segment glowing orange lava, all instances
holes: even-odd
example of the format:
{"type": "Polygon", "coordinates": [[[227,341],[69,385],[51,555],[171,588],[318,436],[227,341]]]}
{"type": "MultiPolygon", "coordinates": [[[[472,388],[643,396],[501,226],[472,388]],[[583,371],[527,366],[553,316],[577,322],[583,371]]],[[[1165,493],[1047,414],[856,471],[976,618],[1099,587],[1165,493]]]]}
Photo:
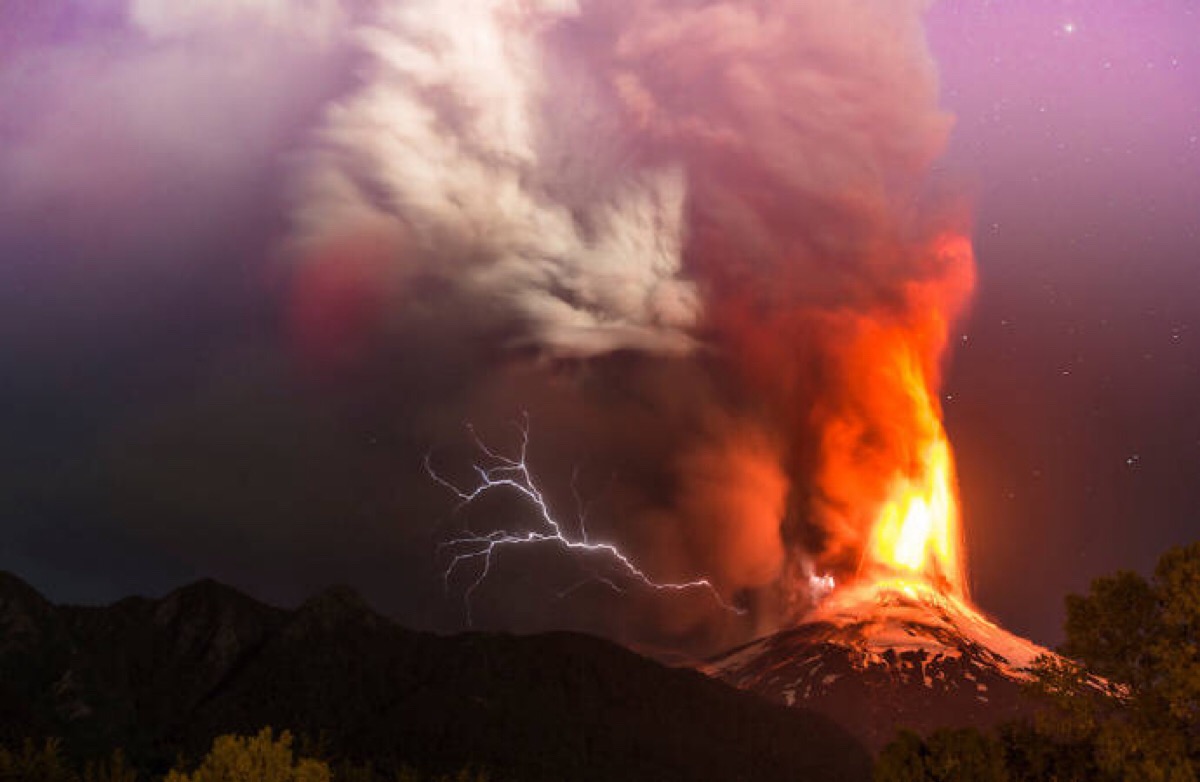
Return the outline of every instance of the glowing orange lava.
{"type": "MultiPolygon", "coordinates": [[[[903,330],[898,343],[891,345],[892,353],[881,361],[887,382],[881,385],[899,397],[900,420],[908,424],[899,428],[903,459],[895,468],[885,486],[884,500],[876,512],[863,553],[859,571],[860,580],[919,585],[966,599],[964,565],[961,551],[962,535],[953,453],[942,422],[940,406],[936,400],[937,371],[932,371],[943,351],[949,322],[943,296],[916,297],[932,308],[932,316],[925,319],[926,328],[903,330]]],[[[970,263],[969,245],[960,244],[947,254],[957,264],[970,263]]]]}
{"type": "Polygon", "coordinates": [[[814,410],[822,432],[815,508],[828,536],[825,563],[830,570],[856,566],[855,583],[929,592],[963,600],[968,599],[962,549],[962,533],[953,452],[943,425],[937,390],[951,325],[964,307],[973,283],[973,260],[968,239],[954,234],[931,242],[926,276],[905,286],[901,295],[870,312],[835,313],[828,326],[838,334],[830,371],[846,381],[828,405],[814,410]]]}
{"type": "Polygon", "coordinates": [[[893,492],[878,514],[864,557],[864,571],[873,577],[896,577],[930,583],[939,589],[961,595],[964,591],[960,553],[961,535],[952,456],[949,444],[939,425],[938,436],[924,448],[923,470],[915,476],[897,478],[893,492]]]}

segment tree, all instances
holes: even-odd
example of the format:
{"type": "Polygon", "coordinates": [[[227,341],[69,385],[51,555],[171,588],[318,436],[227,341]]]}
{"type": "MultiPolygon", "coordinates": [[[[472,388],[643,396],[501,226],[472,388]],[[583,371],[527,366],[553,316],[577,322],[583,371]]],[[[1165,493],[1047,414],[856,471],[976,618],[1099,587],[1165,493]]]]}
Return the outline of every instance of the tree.
{"type": "Polygon", "coordinates": [[[1134,687],[1143,688],[1151,683],[1154,673],[1153,647],[1162,630],[1162,607],[1154,586],[1139,574],[1129,571],[1120,571],[1114,575],[1093,580],[1088,596],[1068,595],[1066,599],[1065,641],[1060,650],[1066,657],[1083,662],[1091,672],[1099,676],[1134,687]]]}
{"type": "Polygon", "coordinates": [[[925,740],[910,731],[902,731],[897,739],[884,748],[875,767],[874,782],[960,782],[967,780],[974,782],[1009,782],[1003,748],[997,739],[974,728],[938,729],[925,740]]]}
{"type": "Polygon", "coordinates": [[[873,777],[876,782],[924,782],[930,778],[927,773],[928,748],[920,736],[910,730],[901,730],[895,739],[888,743],[881,752],[875,763],[873,777]]]}
{"type": "Polygon", "coordinates": [[[1189,751],[1194,758],[1200,753],[1200,542],[1191,546],[1172,548],[1161,558],[1155,571],[1155,584],[1161,607],[1159,618],[1161,632],[1153,646],[1153,660],[1158,667],[1155,689],[1167,706],[1171,717],[1185,730],[1189,751]]]}
{"type": "Polygon", "coordinates": [[[1094,759],[1094,748],[1089,740],[1074,740],[1057,735],[1051,735],[1028,721],[1017,721],[1000,726],[998,733],[1004,752],[1004,761],[1010,782],[1096,782],[1119,781],[1100,771],[1094,759]]]}
{"type": "Polygon", "coordinates": [[[1171,549],[1161,557],[1151,580],[1127,570],[1094,580],[1087,596],[1072,595],[1067,598],[1066,641],[1060,651],[1077,662],[1043,658],[1035,667],[1034,691],[1042,696],[1049,707],[1038,728],[1064,742],[1090,742],[1098,769],[1112,777],[1137,782],[1196,782],[1200,765],[1200,547],[1199,543],[1171,549]],[[1093,673],[1108,681],[1095,680],[1093,673]]]}
{"type": "Polygon", "coordinates": [[[1170,549],[1162,556],[1150,579],[1126,570],[1095,580],[1086,595],[1070,595],[1066,600],[1065,642],[1059,656],[1046,656],[1035,662],[1030,690],[1045,706],[1035,721],[1003,725],[994,737],[973,730],[939,731],[924,739],[905,732],[883,750],[875,767],[879,782],[934,782],[945,779],[1081,782],[1195,782],[1200,779],[1200,543],[1170,549]]]}
{"type": "Polygon", "coordinates": [[[0,747],[0,782],[75,782],[76,775],[63,759],[60,741],[55,738],[46,739],[39,747],[32,739],[26,739],[19,752],[0,747]]]}
{"type": "Polygon", "coordinates": [[[138,775],[136,770],[130,766],[122,750],[117,748],[106,762],[91,761],[84,767],[83,782],[137,782],[138,775]]]}
{"type": "Polygon", "coordinates": [[[285,731],[276,739],[268,726],[253,737],[225,735],[216,738],[209,753],[194,772],[187,774],[176,770],[169,773],[163,782],[332,782],[329,767],[323,762],[309,758],[296,758],[292,748],[292,735],[285,731]]]}

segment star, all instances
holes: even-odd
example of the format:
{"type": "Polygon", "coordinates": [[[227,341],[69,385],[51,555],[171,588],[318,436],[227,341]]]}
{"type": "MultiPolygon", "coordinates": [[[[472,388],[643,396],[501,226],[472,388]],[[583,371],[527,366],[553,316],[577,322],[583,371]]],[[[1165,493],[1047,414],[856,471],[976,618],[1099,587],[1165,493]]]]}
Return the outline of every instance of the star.
{"type": "Polygon", "coordinates": [[[1071,35],[1075,33],[1077,29],[1076,23],[1072,21],[1068,21],[1063,24],[1061,28],[1063,33],[1067,35],[1071,35]]]}

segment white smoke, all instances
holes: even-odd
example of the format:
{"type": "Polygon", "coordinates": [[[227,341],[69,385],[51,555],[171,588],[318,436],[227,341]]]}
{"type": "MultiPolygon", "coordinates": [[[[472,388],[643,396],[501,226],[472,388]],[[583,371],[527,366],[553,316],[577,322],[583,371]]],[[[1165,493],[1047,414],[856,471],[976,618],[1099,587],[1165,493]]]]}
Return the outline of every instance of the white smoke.
{"type": "Polygon", "coordinates": [[[516,329],[516,339],[562,354],[589,355],[624,348],[677,352],[691,349],[688,330],[696,324],[700,303],[696,287],[682,276],[686,176],[678,165],[603,168],[605,159],[587,159],[590,130],[575,115],[556,113],[549,72],[554,64],[540,42],[547,27],[577,12],[572,3],[422,0],[384,9],[357,34],[369,59],[361,87],[330,110],[302,173],[296,212],[297,243],[302,250],[365,232],[385,239],[399,277],[436,278],[495,315],[497,325],[516,329]]]}

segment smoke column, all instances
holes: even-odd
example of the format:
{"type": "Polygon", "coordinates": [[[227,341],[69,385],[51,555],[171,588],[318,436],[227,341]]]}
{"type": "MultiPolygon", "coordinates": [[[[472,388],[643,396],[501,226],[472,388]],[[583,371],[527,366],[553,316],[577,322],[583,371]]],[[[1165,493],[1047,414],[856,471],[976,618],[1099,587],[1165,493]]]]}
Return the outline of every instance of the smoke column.
{"type": "MultiPolygon", "coordinates": [[[[415,0],[383,7],[355,33],[362,58],[359,86],[330,109],[297,172],[290,251],[299,264],[291,317],[297,341],[318,360],[368,333],[445,333],[457,340],[491,340],[507,357],[476,367],[482,388],[510,388],[509,377],[541,373],[574,386],[566,412],[597,454],[627,461],[626,501],[614,528],[670,575],[704,575],[754,610],[760,628],[785,621],[811,604],[810,578],[849,578],[878,562],[872,535],[899,486],[921,485],[939,453],[953,495],[953,464],[941,425],[936,391],[949,328],[969,298],[973,266],[962,206],[939,196],[928,177],[952,123],[937,105],[937,77],[921,28],[925,2],[897,0],[615,1],[415,0]],[[627,394],[597,393],[564,364],[617,379],[627,394]],[[630,410],[640,407],[662,412],[642,416],[630,435],[630,410]]],[[[944,550],[920,551],[922,573],[962,592],[956,507],[944,550]]]]}

